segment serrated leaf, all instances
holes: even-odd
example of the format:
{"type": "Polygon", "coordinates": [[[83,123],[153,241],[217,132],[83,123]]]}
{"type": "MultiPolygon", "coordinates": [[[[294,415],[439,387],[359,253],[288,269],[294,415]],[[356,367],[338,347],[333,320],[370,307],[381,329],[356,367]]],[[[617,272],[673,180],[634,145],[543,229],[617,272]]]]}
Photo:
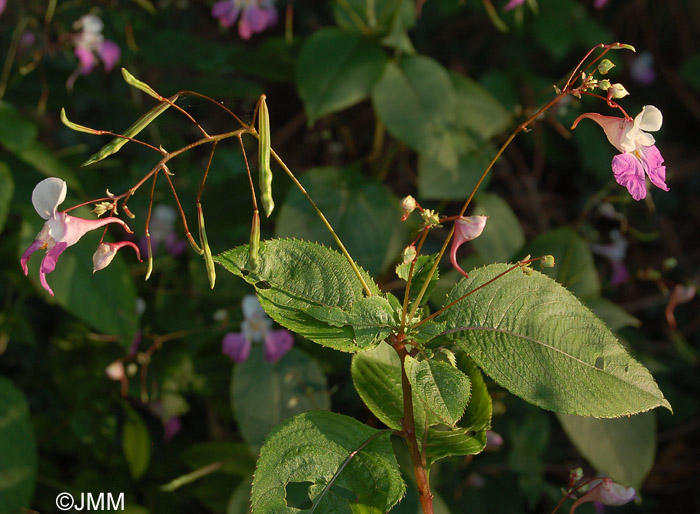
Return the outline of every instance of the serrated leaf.
{"type": "MultiPolygon", "coordinates": [[[[350,326],[336,326],[320,321],[303,311],[313,307],[336,307],[348,311],[353,303],[364,297],[362,285],[343,255],[324,246],[306,241],[274,239],[260,242],[259,262],[254,272],[249,262],[248,245],[240,246],[214,257],[214,261],[256,287],[261,306],[273,319],[283,326],[319,344],[348,352],[360,351],[364,348],[354,342],[355,334],[350,326]]],[[[379,289],[366,272],[362,272],[364,279],[374,294],[379,294],[379,289]]]]}
{"type": "Polygon", "coordinates": [[[485,382],[481,373],[472,359],[460,352],[458,362],[458,366],[469,378],[471,386],[471,397],[461,420],[461,425],[475,431],[484,431],[491,428],[492,412],[492,401],[485,382]]]}
{"type": "Polygon", "coordinates": [[[337,28],[326,28],[315,32],[307,39],[300,52],[296,73],[296,81],[300,96],[303,101],[309,124],[313,124],[320,117],[349,107],[368,97],[381,74],[388,59],[381,47],[372,40],[361,35],[344,32],[337,28]]]}
{"type": "MultiPolygon", "coordinates": [[[[287,505],[286,497],[288,485],[311,482],[312,486],[308,488],[309,499],[314,502],[352,452],[356,451],[369,439],[380,432],[350,417],[328,412],[310,411],[287,420],[273,429],[262,447],[254,478],[251,500],[253,514],[291,513],[300,511],[287,505]]],[[[353,456],[334,482],[334,487],[340,487],[351,493],[355,498],[346,498],[333,494],[333,488],[322,498],[315,511],[319,514],[334,512],[342,513],[385,514],[403,497],[405,486],[387,433],[379,436],[353,456]]]]}
{"type": "MultiPolygon", "coordinates": [[[[387,426],[395,430],[402,430],[401,421],[404,416],[400,360],[394,349],[389,344],[381,344],[374,349],[354,355],[351,364],[351,374],[354,386],[364,403],[377,418],[387,426]]],[[[420,444],[424,430],[426,416],[432,417],[426,410],[414,390],[413,397],[414,416],[417,436],[420,444]]]]}
{"type": "MultiPolygon", "coordinates": [[[[324,214],[353,258],[373,276],[378,276],[394,264],[407,239],[408,227],[400,221],[402,212],[397,198],[378,180],[369,178],[361,172],[358,165],[343,167],[321,167],[308,170],[299,180],[324,214]]],[[[282,204],[275,229],[275,237],[295,237],[317,242],[335,249],[335,244],[328,231],[306,199],[297,188],[291,188],[282,204]]]]}
{"type": "Polygon", "coordinates": [[[555,257],[555,267],[543,270],[543,273],[554,279],[580,298],[591,298],[600,296],[601,287],[600,282],[591,251],[587,243],[569,227],[563,227],[545,233],[539,236],[522,250],[523,257],[528,254],[534,257],[550,254],[555,257]]]}
{"type": "Polygon", "coordinates": [[[489,263],[509,261],[525,243],[525,235],[517,217],[508,204],[496,194],[479,194],[476,199],[473,215],[485,215],[489,217],[482,234],[472,241],[472,245],[485,261],[489,263]]]}
{"type": "Polygon", "coordinates": [[[130,407],[124,405],[124,411],[125,417],[122,432],[122,443],[124,455],[128,465],[132,478],[137,479],[144,474],[149,465],[151,444],[150,436],[145,424],[138,413],[130,407]]]}
{"type": "Polygon", "coordinates": [[[252,350],[247,360],[235,366],[230,389],[233,412],[241,434],[255,453],[259,449],[269,431],[284,419],[309,410],[330,410],[330,400],[325,377],[315,361],[298,349],[292,348],[283,358],[276,362],[269,362],[264,359],[262,345],[256,345],[252,350]]]}
{"type": "Polygon", "coordinates": [[[37,469],[37,451],[33,425],[30,418],[29,406],[23,393],[8,379],[0,376],[0,512],[18,512],[32,507],[31,502],[34,491],[37,469]]]}
{"type": "Polygon", "coordinates": [[[442,458],[450,456],[457,456],[474,455],[480,453],[486,447],[486,436],[485,431],[474,432],[466,428],[457,427],[449,430],[439,430],[432,428],[428,428],[428,437],[426,447],[426,459],[429,468],[436,461],[442,458]]]}
{"type": "MultiPolygon", "coordinates": [[[[444,341],[452,340],[498,383],[516,395],[542,408],[562,413],[609,418],[633,414],[662,406],[670,410],[670,406],[647,369],[628,354],[624,347],[606,326],[573,295],[553,280],[536,271],[529,276],[516,269],[464,299],[437,319],[446,323],[447,334],[441,337],[444,341]]],[[[508,269],[507,264],[495,264],[473,271],[458,283],[448,296],[446,304],[460,297],[508,269]]]]}
{"type": "Polygon", "coordinates": [[[463,415],[471,393],[471,385],[467,376],[458,369],[447,363],[434,360],[418,360],[408,355],[405,360],[404,365],[408,379],[416,395],[435,416],[448,425],[455,425],[463,415]]]}
{"type": "MultiPolygon", "coordinates": [[[[145,128],[166,110],[170,107],[170,103],[161,102],[144,114],[133,124],[121,134],[129,138],[134,138],[145,128]]],[[[97,152],[91,156],[81,166],[85,167],[100,161],[116,153],[129,141],[121,137],[117,137],[105,145],[97,152]]],[[[179,97],[175,95],[169,99],[172,103],[179,97]]]]}
{"type": "Polygon", "coordinates": [[[656,450],[656,415],[652,411],[634,416],[617,419],[598,419],[558,414],[557,416],[565,431],[578,450],[597,471],[610,477],[617,483],[639,489],[653,464],[656,450]]]}
{"type": "MultiPolygon", "coordinates": [[[[437,258],[437,254],[421,255],[417,257],[414,269],[413,277],[411,283],[411,290],[409,294],[410,301],[413,302],[426,281],[429,272],[437,258]]],[[[430,280],[430,283],[421,301],[421,305],[427,302],[439,278],[439,272],[437,268],[430,280]]],[[[396,268],[397,276],[407,282],[410,271],[411,262],[399,264],[396,268]]]]}

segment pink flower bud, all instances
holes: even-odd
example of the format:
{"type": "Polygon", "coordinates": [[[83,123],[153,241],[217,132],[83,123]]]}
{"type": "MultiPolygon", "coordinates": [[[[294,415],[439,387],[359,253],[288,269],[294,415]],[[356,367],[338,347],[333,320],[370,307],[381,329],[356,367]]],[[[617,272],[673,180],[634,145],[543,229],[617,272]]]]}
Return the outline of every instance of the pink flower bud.
{"type": "Polygon", "coordinates": [[[457,262],[456,256],[458,248],[464,243],[472,240],[481,235],[485,226],[488,216],[461,216],[455,223],[455,232],[450,253],[450,257],[453,267],[463,275],[468,278],[468,274],[464,272],[457,262]]]}
{"type": "Polygon", "coordinates": [[[103,269],[109,265],[115,256],[117,251],[124,246],[131,246],[136,252],[140,261],[140,252],[138,247],[133,243],[129,241],[122,241],[117,243],[101,243],[93,255],[93,273],[103,269]]]}

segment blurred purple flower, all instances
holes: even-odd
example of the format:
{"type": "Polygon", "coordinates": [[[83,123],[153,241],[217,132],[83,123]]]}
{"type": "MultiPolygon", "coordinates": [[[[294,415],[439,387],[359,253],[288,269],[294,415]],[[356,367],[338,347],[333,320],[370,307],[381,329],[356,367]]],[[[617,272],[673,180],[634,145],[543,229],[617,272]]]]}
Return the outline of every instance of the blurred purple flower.
{"type": "Polygon", "coordinates": [[[486,444],[485,451],[492,451],[496,450],[502,446],[504,442],[503,438],[500,434],[496,432],[491,430],[486,430],[486,444]]]}
{"type": "Polygon", "coordinates": [[[45,275],[52,272],[55,268],[59,258],[66,248],[75,244],[88,232],[111,223],[121,224],[128,232],[132,232],[123,220],[113,217],[91,220],[74,217],[62,212],[58,212],[57,208],[65,199],[67,191],[66,183],[61,179],[52,177],[42,180],[34,189],[32,195],[32,202],[36,211],[46,222],[31,245],[24,251],[20,263],[26,276],[28,272],[28,261],[32,254],[38,250],[43,249],[47,250],[41,264],[39,275],[42,286],[53,296],[53,292],[46,280],[45,275]]]}
{"type": "Polygon", "coordinates": [[[503,7],[503,11],[509,11],[515,8],[524,4],[525,0],[511,0],[503,7]]]}
{"type": "Polygon", "coordinates": [[[287,329],[275,330],[270,330],[272,322],[260,305],[256,296],[248,295],[243,298],[242,306],[244,320],[241,324],[241,333],[231,332],[225,335],[222,342],[222,351],[236,363],[245,361],[248,357],[253,342],[265,344],[265,359],[270,362],[276,362],[290,350],[293,344],[293,336],[287,329]]]}
{"type": "MultiPolygon", "coordinates": [[[[177,212],[171,206],[160,204],[155,207],[149,223],[149,232],[151,240],[151,249],[154,256],[156,254],[160,245],[164,243],[167,253],[176,257],[184,252],[187,246],[187,242],[179,239],[175,230],[175,224],[177,217],[177,212]]],[[[147,239],[144,237],[139,240],[139,246],[144,254],[148,254],[147,239]]]]}
{"type": "Polygon", "coordinates": [[[0,0],[0,14],[2,14],[6,7],[7,0],[0,0]]]}
{"type": "Polygon", "coordinates": [[[72,88],[78,75],[85,75],[91,73],[99,58],[102,62],[106,71],[111,71],[120,57],[120,49],[118,45],[112,41],[105,40],[102,33],[104,25],[100,18],[92,14],[87,14],[78,19],[74,24],[74,28],[81,31],[74,35],[74,53],[79,61],[79,66],[69,78],[67,82],[67,86],[69,90],[72,88]]]}
{"type": "Polygon", "coordinates": [[[594,6],[596,9],[600,9],[602,8],[607,4],[608,0],[595,0],[594,2],[594,6]]]}
{"type": "Polygon", "coordinates": [[[645,51],[640,53],[634,58],[630,67],[630,73],[632,78],[641,84],[648,85],[654,82],[656,78],[656,72],[653,66],[653,55],[649,52],[645,51]]]}
{"type": "Polygon", "coordinates": [[[241,38],[246,39],[250,39],[253,34],[261,32],[277,23],[278,17],[277,12],[274,6],[274,0],[222,0],[214,4],[211,11],[213,17],[217,19],[222,26],[226,28],[230,27],[239,19],[238,31],[241,38]]]}
{"type": "Polygon", "coordinates": [[[164,433],[163,438],[165,442],[169,441],[181,430],[182,426],[181,420],[179,416],[173,416],[163,423],[164,429],[164,433]]]}
{"type": "Polygon", "coordinates": [[[591,119],[603,128],[610,143],[621,152],[613,158],[612,165],[613,172],[616,182],[626,188],[634,200],[639,200],[645,198],[647,193],[645,175],[649,177],[652,184],[665,191],[670,190],[665,182],[666,174],[666,168],[663,164],[664,160],[656,146],[654,137],[647,132],[658,131],[662,125],[663,117],[659,109],[651,105],[646,105],[634,119],[605,116],[595,113],[586,113],[581,115],[575,120],[572,129],[584,118],[591,119]]]}
{"type": "Polygon", "coordinates": [[[624,263],[628,243],[619,231],[615,229],[610,232],[611,243],[605,245],[597,244],[591,244],[591,250],[597,254],[607,258],[610,262],[612,267],[611,286],[617,286],[629,280],[629,273],[624,263]]]}

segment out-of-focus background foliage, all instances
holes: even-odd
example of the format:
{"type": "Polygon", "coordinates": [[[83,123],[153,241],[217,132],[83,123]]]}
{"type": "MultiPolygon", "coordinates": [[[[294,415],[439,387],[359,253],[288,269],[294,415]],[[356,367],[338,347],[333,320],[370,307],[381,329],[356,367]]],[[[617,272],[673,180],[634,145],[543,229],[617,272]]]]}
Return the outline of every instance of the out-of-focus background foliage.
{"type": "MultiPolygon", "coordinates": [[[[215,290],[209,289],[203,261],[188,249],[167,182],[159,181],[152,198],[162,215],[152,277],[145,283],[146,266],[125,252],[93,277],[91,258],[99,237],[92,233],[66,251],[49,280],[57,296],[51,297],[39,286],[36,263],[25,278],[18,259],[43,224],[30,203],[32,188],[45,176],[61,176],[70,186],[66,207],[130,187],[157,162],[157,154],[135,145],[89,168],[79,166],[109,139],[71,131],[59,121],[62,106],[77,124],[122,132],[155,102],[124,82],[118,70],[122,66],[166,96],[186,88],[215,99],[249,122],[260,93],[268,95],[273,147],[318,200],[354,256],[386,290],[400,289],[393,267],[416,227],[399,223],[398,197],[411,193],[425,206],[455,215],[492,153],[516,125],[553,95],[553,90],[593,44],[620,41],[634,45],[638,53],[614,52],[612,77],[632,93],[621,102],[632,116],[651,103],[664,112],[664,124],[655,139],[667,162],[669,193],[653,190],[646,201],[635,202],[613,180],[610,164],[614,151],[596,125],[584,121],[573,134],[568,128],[575,117],[588,110],[614,115],[601,101],[570,98],[509,146],[475,205],[491,216],[488,228],[462,263],[464,268],[551,252],[558,259],[554,275],[605,319],[653,374],[674,409],[588,429],[585,420],[561,418],[530,406],[494,386],[494,428],[506,441],[499,449],[471,458],[442,460],[430,476],[444,512],[506,513],[551,512],[573,467],[602,471],[639,488],[642,503],[619,508],[619,512],[700,513],[700,401],[700,301],[692,296],[672,309],[675,287],[698,285],[700,209],[700,4],[694,0],[611,0],[600,9],[589,0],[538,0],[504,13],[505,0],[375,1],[276,1],[277,24],[245,40],[212,17],[210,0],[8,0],[0,17],[0,302],[0,512],[54,511],[59,492],[124,492],[129,513],[244,512],[256,455],[267,430],[286,416],[310,408],[329,408],[381,427],[362,405],[349,377],[349,357],[297,338],[294,349],[275,365],[265,362],[257,345],[247,361],[236,365],[220,351],[223,334],[240,330],[242,297],[253,291],[220,269],[215,290]],[[109,73],[99,62],[90,74],[76,75],[76,21],[90,12],[104,21],[103,37],[121,47],[120,61],[109,73]]],[[[251,201],[240,146],[229,140],[218,147],[203,195],[209,241],[215,253],[248,241],[251,201]]],[[[329,242],[289,180],[274,166],[276,211],[262,226],[263,237],[293,236],[329,242]]],[[[209,153],[197,149],[174,161],[172,177],[191,227],[196,225],[195,196],[209,153]]],[[[182,115],[169,111],[140,136],[171,151],[195,140],[199,133],[182,115]]],[[[179,102],[211,133],[236,129],[234,120],[203,98],[189,96],[179,102]]],[[[145,186],[130,202],[135,242],[142,238],[150,186],[145,186]]],[[[447,270],[434,295],[442,294],[458,277],[447,270]]],[[[395,511],[419,512],[414,492],[395,511]]],[[[445,232],[435,231],[426,245],[437,249],[445,232]]],[[[247,154],[255,161],[255,142],[250,140],[247,154]]]]}

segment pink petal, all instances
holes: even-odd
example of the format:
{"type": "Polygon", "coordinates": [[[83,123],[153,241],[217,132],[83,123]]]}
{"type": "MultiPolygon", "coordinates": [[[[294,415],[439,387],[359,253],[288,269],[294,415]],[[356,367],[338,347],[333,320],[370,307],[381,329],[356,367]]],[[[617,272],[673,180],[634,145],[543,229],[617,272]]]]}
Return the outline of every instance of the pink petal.
{"type": "Polygon", "coordinates": [[[85,75],[90,73],[96,63],[96,58],[90,49],[78,46],[74,49],[74,53],[78,58],[80,62],[79,66],[79,70],[81,74],[85,75]]]}
{"type": "Polygon", "coordinates": [[[30,257],[34,252],[44,247],[46,241],[40,240],[35,240],[25,251],[22,256],[20,262],[25,275],[29,274],[28,273],[28,266],[27,264],[30,257]]]}
{"type": "Polygon", "coordinates": [[[53,296],[54,294],[47,282],[45,275],[54,271],[59,257],[68,246],[64,243],[58,243],[47,252],[42,261],[39,273],[40,281],[41,285],[53,296]]]}
{"type": "Polygon", "coordinates": [[[573,514],[577,507],[582,504],[588,502],[597,502],[604,505],[617,506],[623,505],[634,499],[636,495],[634,488],[627,488],[619,484],[614,483],[610,478],[605,478],[573,504],[570,510],[570,514],[573,514]]]}
{"type": "Polygon", "coordinates": [[[652,145],[653,146],[641,147],[640,151],[641,155],[641,159],[646,172],[649,177],[651,182],[657,187],[667,192],[669,189],[665,182],[666,174],[666,168],[663,164],[664,160],[656,146],[652,145]]]}
{"type": "Polygon", "coordinates": [[[177,415],[170,418],[164,424],[164,433],[163,438],[166,442],[170,440],[181,430],[182,424],[180,419],[177,415]]]}
{"type": "Polygon", "coordinates": [[[455,223],[455,232],[450,252],[450,257],[453,267],[463,275],[468,278],[468,274],[462,270],[457,261],[456,253],[459,247],[464,243],[472,240],[479,236],[483,232],[488,216],[461,216],[455,223]]]}
{"type": "Polygon", "coordinates": [[[98,53],[104,65],[105,71],[109,72],[115,65],[119,59],[121,53],[120,48],[115,42],[108,40],[104,40],[101,44],[98,50],[98,53]]]}
{"type": "Polygon", "coordinates": [[[594,6],[596,9],[600,9],[606,5],[608,1],[609,0],[595,0],[594,5],[594,6]]]}
{"type": "Polygon", "coordinates": [[[117,223],[123,226],[127,232],[131,233],[131,231],[126,223],[121,219],[114,217],[109,217],[100,219],[90,220],[71,216],[63,212],[57,214],[56,219],[63,223],[63,236],[55,241],[65,242],[67,246],[71,246],[77,242],[84,235],[88,232],[104,226],[111,223],[117,223]]]}
{"type": "Polygon", "coordinates": [[[625,264],[621,262],[614,261],[611,263],[612,267],[611,285],[615,286],[619,285],[628,281],[630,277],[629,273],[625,264]]]}
{"type": "Polygon", "coordinates": [[[275,362],[282,358],[292,347],[294,342],[292,334],[286,329],[269,331],[266,335],[264,344],[265,346],[265,359],[270,362],[275,362]]]}
{"type": "Polygon", "coordinates": [[[211,12],[213,17],[216,18],[223,27],[227,28],[233,25],[238,17],[240,9],[236,5],[234,1],[230,0],[223,0],[214,4],[211,12]]]}
{"type": "Polygon", "coordinates": [[[623,137],[625,134],[625,128],[634,122],[623,118],[601,115],[597,113],[586,113],[579,116],[574,122],[571,129],[575,129],[578,124],[582,119],[587,118],[592,120],[598,124],[604,130],[609,141],[621,153],[626,151],[622,148],[623,137]]]}
{"type": "Polygon", "coordinates": [[[231,332],[225,335],[222,342],[222,352],[231,358],[234,362],[239,363],[245,361],[248,357],[251,347],[251,343],[243,334],[231,332]]]}
{"type": "Polygon", "coordinates": [[[623,153],[615,156],[612,161],[612,167],[614,176],[617,183],[627,188],[632,197],[637,201],[646,197],[646,187],[644,170],[641,161],[632,154],[628,153],[623,153]]]}
{"type": "Polygon", "coordinates": [[[253,32],[249,24],[242,18],[238,25],[238,31],[239,35],[242,39],[249,40],[252,36],[253,32]]]}

